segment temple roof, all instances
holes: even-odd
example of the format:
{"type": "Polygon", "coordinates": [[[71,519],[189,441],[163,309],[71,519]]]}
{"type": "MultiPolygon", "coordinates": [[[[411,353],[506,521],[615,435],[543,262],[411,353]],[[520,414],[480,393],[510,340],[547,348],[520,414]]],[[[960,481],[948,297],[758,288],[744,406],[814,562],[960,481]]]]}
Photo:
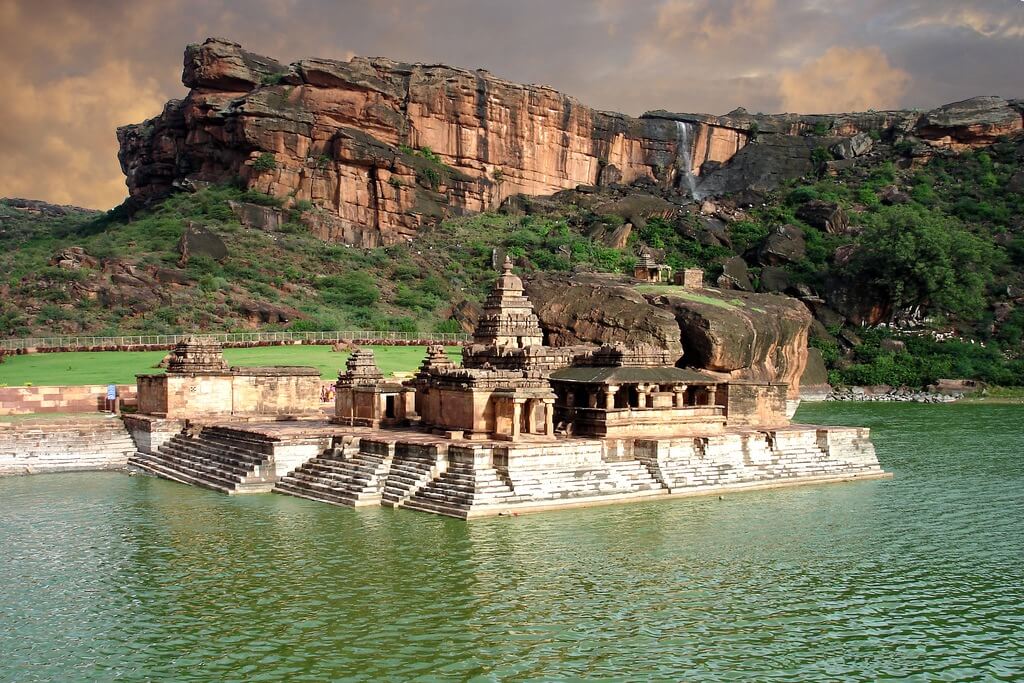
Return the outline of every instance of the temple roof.
{"type": "Polygon", "coordinates": [[[556,381],[596,384],[627,384],[650,383],[715,384],[722,383],[719,379],[695,370],[672,367],[570,367],[551,372],[550,379],[556,381]]]}

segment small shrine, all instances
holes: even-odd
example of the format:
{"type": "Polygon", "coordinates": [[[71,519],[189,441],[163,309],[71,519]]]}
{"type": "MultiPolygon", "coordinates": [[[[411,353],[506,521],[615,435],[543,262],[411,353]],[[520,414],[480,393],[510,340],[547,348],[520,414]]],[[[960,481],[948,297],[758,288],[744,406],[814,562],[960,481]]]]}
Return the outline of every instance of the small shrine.
{"type": "Polygon", "coordinates": [[[639,280],[656,283],[665,282],[670,282],[672,275],[672,267],[664,263],[660,263],[654,252],[647,247],[643,247],[639,252],[637,262],[634,268],[634,277],[639,280]]]}
{"type": "Polygon", "coordinates": [[[342,425],[353,426],[379,427],[398,424],[406,418],[404,403],[401,399],[403,388],[399,383],[384,382],[382,373],[376,364],[372,349],[360,348],[353,352],[346,361],[346,370],[340,373],[336,384],[334,421],[342,425]]]}

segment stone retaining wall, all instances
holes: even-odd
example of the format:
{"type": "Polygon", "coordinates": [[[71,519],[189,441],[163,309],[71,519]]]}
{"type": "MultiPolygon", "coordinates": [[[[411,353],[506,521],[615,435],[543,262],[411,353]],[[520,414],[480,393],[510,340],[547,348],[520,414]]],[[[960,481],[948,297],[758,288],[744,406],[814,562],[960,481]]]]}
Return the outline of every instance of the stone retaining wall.
{"type": "Polygon", "coordinates": [[[120,469],[126,467],[129,456],[136,450],[133,442],[121,419],[101,417],[78,421],[61,421],[49,422],[32,420],[28,422],[0,424],[0,476],[69,471],[120,469]]]}
{"type": "MultiPolygon", "coordinates": [[[[43,413],[82,413],[97,412],[106,408],[107,385],[56,386],[0,387],[0,415],[4,416],[43,413]]],[[[122,399],[122,403],[134,404],[136,397],[136,385],[117,385],[119,395],[122,399]]]]}

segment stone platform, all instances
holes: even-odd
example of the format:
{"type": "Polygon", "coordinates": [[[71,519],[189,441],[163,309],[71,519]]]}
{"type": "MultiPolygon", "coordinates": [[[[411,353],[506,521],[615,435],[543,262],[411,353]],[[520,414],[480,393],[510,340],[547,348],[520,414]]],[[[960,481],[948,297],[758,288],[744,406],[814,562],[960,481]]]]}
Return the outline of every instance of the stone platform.
{"type": "Polygon", "coordinates": [[[709,435],[672,438],[591,439],[528,437],[516,442],[450,439],[410,429],[377,429],[341,426],[323,421],[210,424],[192,434],[179,433],[151,453],[139,453],[130,461],[133,466],[167,478],[228,493],[275,492],[344,506],[387,506],[468,518],[737,490],[890,476],[880,468],[867,429],[797,425],[766,429],[730,430],[709,435]]]}

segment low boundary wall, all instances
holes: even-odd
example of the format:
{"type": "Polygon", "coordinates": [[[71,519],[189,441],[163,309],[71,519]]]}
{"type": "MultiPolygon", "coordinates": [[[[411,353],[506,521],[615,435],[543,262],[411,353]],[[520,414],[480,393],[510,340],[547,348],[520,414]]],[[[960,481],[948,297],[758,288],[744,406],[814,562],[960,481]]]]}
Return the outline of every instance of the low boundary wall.
{"type": "MultiPolygon", "coordinates": [[[[93,413],[107,409],[107,384],[101,385],[0,387],[0,416],[21,415],[45,413],[93,413]]],[[[117,385],[117,395],[121,398],[122,404],[134,404],[136,397],[136,385],[117,385]]]]}
{"type": "MultiPolygon", "coordinates": [[[[427,334],[381,331],[333,331],[329,332],[270,332],[201,334],[207,338],[212,338],[226,348],[246,348],[288,345],[325,345],[339,343],[349,343],[359,345],[397,346],[426,346],[435,344],[462,345],[472,340],[471,335],[463,333],[439,333],[427,334]]],[[[62,337],[7,339],[0,339],[0,353],[12,354],[81,351],[141,351],[170,350],[179,342],[193,335],[131,335],[115,337],[62,337]]]]}

